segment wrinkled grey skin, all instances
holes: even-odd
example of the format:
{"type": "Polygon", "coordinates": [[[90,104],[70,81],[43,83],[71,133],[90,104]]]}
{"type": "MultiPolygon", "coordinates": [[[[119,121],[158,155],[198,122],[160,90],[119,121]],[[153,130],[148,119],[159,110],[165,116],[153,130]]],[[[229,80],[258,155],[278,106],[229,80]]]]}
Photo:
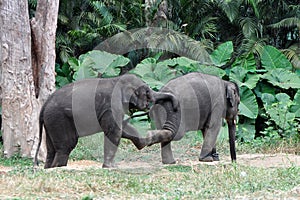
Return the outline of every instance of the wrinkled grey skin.
{"type": "Polygon", "coordinates": [[[200,73],[191,73],[172,80],[163,87],[159,92],[165,92],[172,93],[179,101],[179,107],[177,112],[173,111],[170,101],[159,101],[157,105],[153,106],[150,111],[150,116],[155,122],[156,128],[161,130],[155,130],[149,133],[154,137],[160,136],[161,141],[161,150],[162,162],[165,164],[171,164],[175,163],[171,147],[171,141],[180,140],[187,131],[201,130],[203,135],[204,140],[199,159],[201,161],[209,162],[220,159],[216,153],[216,140],[222,124],[222,118],[225,118],[228,124],[231,156],[232,161],[236,160],[235,144],[236,120],[238,112],[238,106],[240,101],[239,90],[236,84],[231,82],[225,81],[217,77],[200,73]],[[165,139],[170,138],[170,134],[172,134],[172,140],[165,139]]]}
{"type": "MultiPolygon", "coordinates": [[[[160,100],[172,100],[175,111],[178,103],[172,94],[157,92],[152,91],[146,84],[134,75],[127,74],[122,76],[114,78],[98,79],[88,79],[79,81],[69,84],[54,92],[47,100],[43,106],[40,113],[40,136],[34,162],[37,166],[37,157],[41,142],[43,125],[46,132],[46,139],[47,153],[46,162],[44,168],[58,167],[67,165],[69,154],[76,146],[79,137],[93,134],[98,132],[103,131],[105,135],[104,140],[104,159],[103,168],[115,167],[113,162],[121,137],[136,140],[134,139],[139,138],[138,133],[127,121],[123,121],[124,115],[130,109],[144,110],[148,108],[150,101],[154,103],[160,100]]],[[[140,138],[136,148],[140,149],[149,144],[145,139],[140,138]]],[[[160,141],[158,141],[150,140],[155,143],[160,141]]]]}

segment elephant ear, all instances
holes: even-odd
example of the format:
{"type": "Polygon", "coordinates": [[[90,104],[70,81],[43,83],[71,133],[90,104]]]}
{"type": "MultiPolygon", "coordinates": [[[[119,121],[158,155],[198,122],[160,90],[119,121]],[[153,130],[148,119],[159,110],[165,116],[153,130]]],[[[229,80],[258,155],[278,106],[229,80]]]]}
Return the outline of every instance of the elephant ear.
{"type": "Polygon", "coordinates": [[[237,106],[239,99],[239,93],[237,85],[233,83],[230,83],[226,85],[226,96],[229,103],[231,107],[237,106]]]}

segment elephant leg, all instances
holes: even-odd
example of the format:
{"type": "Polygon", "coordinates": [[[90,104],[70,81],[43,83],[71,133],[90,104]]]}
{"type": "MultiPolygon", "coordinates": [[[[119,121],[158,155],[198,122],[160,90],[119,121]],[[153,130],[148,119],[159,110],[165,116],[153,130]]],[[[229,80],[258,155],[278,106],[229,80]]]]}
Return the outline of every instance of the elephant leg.
{"type": "MultiPolygon", "coordinates": [[[[213,155],[212,155],[216,149],[216,143],[217,137],[221,127],[221,120],[218,120],[210,125],[204,132],[204,138],[203,143],[200,154],[199,161],[207,162],[211,162],[214,161],[213,155]]],[[[214,119],[216,118],[211,118],[214,119]]]]}
{"type": "Polygon", "coordinates": [[[114,162],[115,155],[117,151],[120,141],[122,134],[121,128],[115,121],[111,112],[106,112],[108,113],[105,113],[100,121],[100,126],[102,127],[104,134],[104,162],[102,167],[105,168],[111,168],[115,167],[114,162]]]}
{"type": "Polygon", "coordinates": [[[55,150],[53,146],[52,142],[49,136],[48,135],[47,133],[46,135],[46,144],[47,152],[46,161],[44,167],[46,169],[51,167],[55,156],[55,150]]]}
{"type": "Polygon", "coordinates": [[[161,151],[162,163],[165,164],[175,164],[176,162],[173,156],[172,150],[171,147],[171,142],[162,142],[161,145],[161,151]]]}
{"type": "MultiPolygon", "coordinates": [[[[216,150],[216,145],[212,150],[211,155],[213,159],[213,161],[219,161],[219,155],[216,150]]],[[[202,129],[203,140],[204,140],[207,130],[207,129],[203,130],[202,129]]]]}
{"type": "Polygon", "coordinates": [[[139,135],[138,131],[125,120],[124,122],[123,120],[122,131],[122,138],[128,139],[131,140],[138,150],[140,150],[147,146],[145,138],[143,138],[139,135]]]}
{"type": "Polygon", "coordinates": [[[45,168],[50,168],[57,167],[66,166],[68,161],[69,155],[73,149],[74,149],[77,144],[78,140],[78,136],[76,132],[75,126],[73,122],[66,119],[67,118],[62,118],[61,123],[52,124],[47,126],[47,152],[47,159],[46,163],[45,168]],[[53,160],[51,164],[51,162],[52,158],[53,160]]]}
{"type": "Polygon", "coordinates": [[[211,154],[213,158],[213,161],[219,161],[219,155],[216,150],[216,147],[214,147],[212,151],[212,154],[211,154]]]}
{"type": "Polygon", "coordinates": [[[174,138],[174,134],[169,130],[164,129],[160,130],[152,130],[147,132],[147,135],[145,139],[148,146],[150,146],[157,143],[170,142],[174,138]]]}
{"type": "Polygon", "coordinates": [[[62,150],[56,152],[55,155],[53,162],[51,166],[52,168],[55,167],[67,166],[68,159],[69,157],[70,151],[62,149],[62,150]]]}
{"type": "Polygon", "coordinates": [[[52,164],[51,167],[56,167],[67,166],[69,156],[72,150],[74,149],[78,142],[78,137],[75,133],[71,133],[72,137],[70,138],[66,138],[58,143],[54,144],[55,152],[55,156],[52,164]]]}

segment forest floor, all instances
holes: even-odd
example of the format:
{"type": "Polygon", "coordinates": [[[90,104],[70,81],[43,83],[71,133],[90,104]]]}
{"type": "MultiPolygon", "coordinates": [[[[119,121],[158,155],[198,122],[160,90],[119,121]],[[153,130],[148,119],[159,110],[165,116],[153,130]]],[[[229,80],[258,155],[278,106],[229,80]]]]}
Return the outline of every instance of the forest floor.
{"type": "Polygon", "coordinates": [[[43,170],[42,163],[36,173],[32,173],[31,161],[26,166],[0,165],[0,199],[20,198],[25,199],[39,198],[52,199],[61,199],[67,197],[71,199],[122,199],[166,199],[209,199],[217,197],[231,199],[300,199],[300,164],[299,145],[290,146],[282,145],[275,145],[275,149],[259,147],[259,153],[253,148],[237,144],[237,165],[231,164],[227,142],[220,142],[218,150],[220,154],[220,161],[208,163],[197,161],[201,148],[201,142],[191,134],[181,141],[172,143],[173,154],[177,164],[171,165],[162,165],[159,145],[154,145],[139,151],[129,142],[121,142],[115,159],[117,168],[106,170],[102,170],[103,150],[102,138],[99,136],[83,139],[72,154],[66,167],[43,170]],[[81,146],[88,143],[89,149],[81,146]],[[111,186],[115,189],[110,190],[111,186]]]}

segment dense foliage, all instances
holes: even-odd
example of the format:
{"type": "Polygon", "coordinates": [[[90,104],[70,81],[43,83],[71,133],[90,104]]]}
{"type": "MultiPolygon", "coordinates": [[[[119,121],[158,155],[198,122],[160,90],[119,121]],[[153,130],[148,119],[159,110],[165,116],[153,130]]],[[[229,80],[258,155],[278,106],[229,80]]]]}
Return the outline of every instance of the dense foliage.
{"type": "MultiPolygon", "coordinates": [[[[169,80],[177,76],[194,71],[202,72],[216,75],[224,79],[236,82],[240,88],[241,98],[238,134],[240,140],[249,142],[258,137],[273,138],[273,139],[299,136],[300,103],[300,61],[299,56],[300,6],[298,0],[293,1],[273,0],[264,1],[256,0],[229,0],[225,1],[203,0],[180,0],[168,1],[166,18],[154,23],[159,6],[163,0],[157,0],[149,9],[144,1],[138,0],[109,0],[97,1],[93,0],[75,1],[62,0],[60,4],[59,19],[57,33],[57,87],[81,78],[102,76],[107,77],[116,76],[127,71],[137,74],[154,89],[158,89],[169,80]],[[160,26],[174,31],[173,48],[181,47],[180,34],[186,35],[195,40],[197,45],[209,55],[211,63],[204,63],[198,60],[194,60],[168,52],[145,49],[134,50],[123,55],[115,55],[100,51],[91,51],[102,41],[118,33],[136,28],[144,28],[146,24],[160,26]]],[[[157,37],[151,38],[151,48],[159,44],[157,37]]],[[[35,0],[31,0],[31,6],[35,6],[35,0]]]]}

